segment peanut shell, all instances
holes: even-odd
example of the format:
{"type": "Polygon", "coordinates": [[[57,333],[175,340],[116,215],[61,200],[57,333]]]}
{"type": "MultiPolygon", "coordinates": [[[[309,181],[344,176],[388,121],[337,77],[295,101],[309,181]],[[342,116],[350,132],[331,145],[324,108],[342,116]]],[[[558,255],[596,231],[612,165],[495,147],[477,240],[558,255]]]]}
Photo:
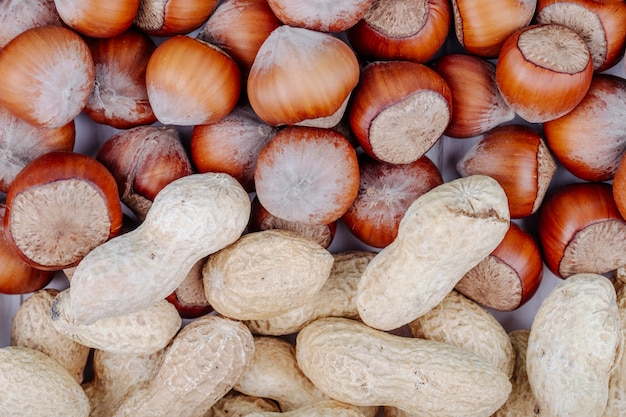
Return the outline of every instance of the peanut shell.
{"type": "Polygon", "coordinates": [[[396,239],[377,254],[367,266],[358,287],[357,306],[361,318],[367,325],[382,330],[392,330],[407,324],[429,311],[443,300],[467,272],[493,251],[504,237],[509,227],[510,219],[507,196],[497,181],[490,177],[481,175],[472,175],[447,182],[430,190],[416,199],[408,209],[400,222],[396,239]]]}
{"type": "Polygon", "coordinates": [[[621,325],[614,286],[606,277],[593,273],[580,273],[571,276],[559,283],[542,302],[537,311],[530,330],[527,351],[527,372],[529,382],[542,414],[564,417],[583,416],[587,417],[602,416],[607,403],[610,376],[616,366],[622,347],[621,325]]]}

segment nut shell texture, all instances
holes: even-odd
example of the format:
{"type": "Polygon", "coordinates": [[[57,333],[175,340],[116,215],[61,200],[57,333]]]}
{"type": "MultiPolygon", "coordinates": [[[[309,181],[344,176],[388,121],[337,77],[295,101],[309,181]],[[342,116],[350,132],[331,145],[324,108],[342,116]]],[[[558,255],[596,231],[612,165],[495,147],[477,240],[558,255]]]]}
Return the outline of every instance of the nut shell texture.
{"type": "Polygon", "coordinates": [[[90,408],[88,399],[80,385],[69,372],[54,359],[39,351],[28,348],[11,346],[0,349],[0,384],[3,388],[3,392],[0,398],[0,414],[6,416],[48,417],[50,416],[85,417],[89,416],[90,408]]]}
{"type": "Polygon", "coordinates": [[[468,417],[489,416],[505,402],[511,390],[511,385],[507,376],[490,363],[466,350],[441,342],[397,336],[371,328],[357,321],[339,318],[324,318],[307,325],[298,335],[296,341],[296,353],[299,366],[308,378],[319,388],[337,400],[356,405],[378,405],[391,406],[422,415],[449,417],[462,415],[468,417]]]}
{"type": "Polygon", "coordinates": [[[299,307],[311,301],[329,277],[333,262],[333,255],[317,243],[294,232],[278,229],[272,229],[259,232],[249,233],[241,237],[237,242],[210,256],[203,270],[203,278],[206,295],[209,302],[216,311],[232,319],[245,320],[255,320],[266,319],[299,307]]]}
{"type": "Polygon", "coordinates": [[[176,289],[199,260],[237,240],[244,231],[250,216],[250,200],[248,194],[236,180],[227,174],[215,173],[187,175],[168,184],[157,195],[144,221],[135,229],[106,242],[89,253],[77,267],[72,278],[71,312],[77,322],[89,323],[103,317],[120,315],[143,309],[166,297],[176,289]]]}
{"type": "Polygon", "coordinates": [[[501,242],[509,228],[510,220],[506,194],[497,181],[488,176],[474,175],[450,181],[432,189],[418,198],[409,208],[400,223],[397,238],[374,257],[365,270],[358,289],[357,306],[361,319],[368,325],[383,330],[392,330],[408,323],[426,313],[442,301],[467,272],[493,251],[501,242]]]}
{"type": "Polygon", "coordinates": [[[112,417],[140,417],[163,416],[194,417],[205,415],[211,407],[231,389],[251,360],[254,353],[254,341],[251,333],[242,323],[213,315],[208,315],[200,318],[184,327],[164,353],[162,364],[152,380],[129,395],[112,417]]]}
{"type": "Polygon", "coordinates": [[[121,354],[152,354],[164,348],[172,339],[181,327],[181,318],[176,308],[166,300],[162,300],[143,310],[115,317],[106,317],[87,325],[75,322],[69,312],[71,295],[68,289],[56,296],[51,305],[50,312],[53,327],[68,338],[89,347],[121,354]]]}
{"type": "Polygon", "coordinates": [[[617,363],[623,342],[615,289],[607,278],[599,274],[582,273],[574,275],[559,283],[543,301],[536,314],[530,332],[527,351],[527,371],[530,384],[540,409],[548,415],[569,416],[602,416],[608,397],[609,378],[617,363]]]}
{"type": "Polygon", "coordinates": [[[515,362],[515,353],[508,334],[502,326],[488,310],[456,291],[451,291],[444,300],[430,311],[412,322],[408,325],[412,336],[449,343],[467,349],[491,362],[504,373],[511,377],[515,362]]]}

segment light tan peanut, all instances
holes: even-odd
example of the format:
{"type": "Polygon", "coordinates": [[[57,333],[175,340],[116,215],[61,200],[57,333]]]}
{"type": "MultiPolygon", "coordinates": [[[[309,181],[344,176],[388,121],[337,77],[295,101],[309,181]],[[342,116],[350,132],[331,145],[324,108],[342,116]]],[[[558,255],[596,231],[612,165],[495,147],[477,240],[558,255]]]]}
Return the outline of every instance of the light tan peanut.
{"type": "Polygon", "coordinates": [[[526,329],[522,329],[512,331],[509,336],[516,353],[516,358],[514,371],[511,379],[513,386],[512,391],[507,401],[492,417],[522,417],[545,416],[546,414],[541,411],[535,399],[530,386],[526,370],[526,357],[528,342],[530,331],[526,329]]]}
{"type": "Polygon", "coordinates": [[[149,354],[127,354],[113,353],[100,350],[95,350],[93,357],[93,378],[82,385],[91,405],[90,417],[108,417],[112,415],[126,395],[133,390],[151,380],[159,368],[164,350],[149,354]]]}
{"type": "Polygon", "coordinates": [[[189,175],[170,182],[156,196],[145,219],[137,228],[109,240],[96,248],[83,258],[74,271],[71,281],[72,292],[71,307],[72,315],[77,322],[89,324],[100,318],[126,314],[146,308],[171,294],[182,282],[197,261],[237,240],[244,231],[250,216],[251,205],[249,195],[233,177],[222,173],[206,173],[189,175]]]}
{"type": "Polygon", "coordinates": [[[149,354],[159,351],[169,344],[172,339],[180,329],[182,321],[178,312],[174,306],[166,300],[162,300],[144,309],[118,316],[101,318],[90,324],[83,324],[75,320],[70,309],[70,305],[73,292],[71,287],[57,294],[51,304],[50,313],[52,324],[58,332],[75,341],[89,347],[117,353],[134,354],[149,354]]]}
{"type": "Polygon", "coordinates": [[[281,412],[278,404],[272,400],[259,397],[249,396],[233,390],[219,400],[203,417],[243,417],[257,411],[281,412]]]}
{"type": "Polygon", "coordinates": [[[609,378],[617,363],[621,350],[622,340],[620,319],[613,285],[606,277],[592,273],[580,273],[571,276],[559,283],[543,300],[537,311],[530,330],[527,351],[527,369],[528,379],[540,410],[550,416],[568,417],[579,416],[593,417],[602,415],[606,406],[608,397],[609,378]]]}
{"type": "Polygon", "coordinates": [[[317,243],[294,232],[280,229],[271,229],[246,234],[232,244],[209,257],[203,270],[203,282],[209,304],[222,315],[239,320],[260,320],[284,313],[310,302],[328,278],[333,264],[333,255],[317,243]]]}
{"type": "MultiPolygon", "coordinates": [[[[622,346],[621,354],[616,366],[609,379],[609,392],[607,404],[604,412],[603,417],[623,417],[626,406],[626,354],[622,346]]],[[[622,344],[626,339],[626,268],[622,267],[617,269],[615,281],[616,295],[616,300],[621,323],[622,344]]]]}
{"type": "Polygon", "coordinates": [[[278,403],[280,410],[284,412],[289,411],[330,398],[316,387],[302,372],[298,366],[294,346],[287,341],[276,337],[266,336],[254,336],[255,352],[250,364],[234,386],[235,390],[247,395],[272,399],[278,403]]]}
{"type": "Polygon", "coordinates": [[[47,288],[35,292],[20,305],[13,319],[11,333],[11,345],[32,348],[40,351],[55,359],[72,374],[78,383],[83,382],[84,370],[90,352],[90,348],[69,338],[54,328],[50,314],[50,308],[54,298],[60,291],[52,288],[47,288]]]}
{"type": "Polygon", "coordinates": [[[2,391],[0,398],[0,415],[6,416],[48,417],[53,416],[76,417],[88,417],[90,408],[89,401],[80,385],[75,379],[59,362],[47,355],[35,349],[13,346],[0,348],[0,384],[2,391]]]}
{"type": "Polygon", "coordinates": [[[415,200],[408,209],[400,222],[396,239],[377,254],[368,265],[359,284],[357,298],[358,311],[363,322],[372,327],[383,330],[391,330],[401,327],[429,311],[448,294],[467,272],[493,251],[504,237],[509,227],[510,219],[507,196],[497,181],[490,177],[481,175],[474,175],[453,180],[432,189],[415,200]]]}
{"type": "Polygon", "coordinates": [[[279,412],[259,411],[248,414],[247,417],[363,417],[364,415],[358,408],[347,404],[332,400],[327,400],[320,402],[304,406],[298,409],[286,412],[279,412]]]}
{"type": "Polygon", "coordinates": [[[158,371],[150,381],[128,395],[112,417],[146,417],[163,416],[192,417],[203,416],[221,398],[232,389],[252,359],[254,352],[254,343],[252,334],[243,323],[215,315],[205,315],[193,321],[184,327],[166,349],[161,365],[158,371]]]}
{"type": "Polygon", "coordinates": [[[298,308],[265,320],[246,321],[246,323],[255,334],[280,336],[295,333],[307,324],[319,318],[326,317],[342,317],[358,319],[359,315],[356,306],[356,296],[358,284],[365,268],[374,256],[375,252],[358,250],[333,254],[334,261],[328,278],[320,290],[310,302],[298,308]]]}
{"type": "Polygon", "coordinates": [[[408,324],[411,336],[445,342],[467,349],[491,362],[510,378],[515,364],[515,353],[509,336],[503,327],[488,310],[453,289],[436,307],[408,324]]]}
{"type": "Polygon", "coordinates": [[[446,343],[424,339],[403,337],[372,328],[358,321],[342,318],[322,318],[311,323],[300,331],[296,339],[296,355],[299,366],[307,377],[321,390],[336,400],[355,405],[391,406],[413,413],[422,413],[427,416],[450,417],[455,416],[476,417],[489,416],[505,402],[511,390],[511,384],[507,376],[491,363],[469,351],[446,343]]]}

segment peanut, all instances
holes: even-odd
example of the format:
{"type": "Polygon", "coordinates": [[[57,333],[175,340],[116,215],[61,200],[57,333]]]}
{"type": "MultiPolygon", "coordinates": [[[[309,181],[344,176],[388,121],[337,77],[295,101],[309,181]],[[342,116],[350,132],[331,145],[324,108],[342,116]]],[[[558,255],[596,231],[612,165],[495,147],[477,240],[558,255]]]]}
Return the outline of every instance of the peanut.
{"type": "Polygon", "coordinates": [[[294,232],[280,229],[270,229],[264,231],[248,233],[229,246],[210,256],[203,270],[203,279],[206,295],[210,305],[222,315],[239,320],[257,320],[266,319],[300,307],[310,301],[321,288],[328,278],[333,264],[333,256],[317,243],[294,232]]]}
{"type": "Polygon", "coordinates": [[[552,416],[583,416],[588,417],[601,416],[607,404],[610,375],[615,368],[621,351],[622,340],[620,318],[617,306],[615,289],[606,277],[593,273],[580,273],[571,276],[559,283],[541,303],[531,326],[527,350],[527,373],[531,388],[542,413],[552,416]]]}
{"type": "Polygon", "coordinates": [[[91,412],[90,417],[108,417],[112,415],[128,392],[152,379],[159,367],[164,351],[164,349],[151,354],[120,354],[99,350],[95,350],[93,357],[93,379],[82,385],[91,405],[91,412]]]}
{"type": "Polygon", "coordinates": [[[298,366],[294,346],[286,340],[268,336],[254,336],[255,351],[251,363],[234,386],[235,390],[247,395],[272,399],[277,402],[282,412],[290,411],[330,398],[316,387],[302,372],[298,366]]]}
{"type": "Polygon", "coordinates": [[[259,411],[248,414],[246,417],[363,417],[364,415],[358,408],[336,401],[328,400],[301,407],[298,409],[286,412],[279,412],[259,411]]]}
{"type": "Polygon", "coordinates": [[[38,350],[54,358],[72,374],[79,384],[83,381],[84,371],[90,351],[88,347],[69,338],[54,328],[50,314],[50,307],[59,290],[51,288],[47,288],[35,292],[20,305],[13,319],[11,334],[11,345],[25,347],[38,350]]]}
{"type": "Polygon", "coordinates": [[[363,322],[372,327],[382,330],[392,330],[405,325],[429,311],[442,301],[467,272],[493,251],[504,237],[509,227],[510,219],[507,196],[497,181],[490,177],[479,175],[474,175],[447,182],[430,190],[416,199],[407,210],[399,225],[396,239],[377,254],[368,265],[359,284],[357,298],[358,311],[363,322]]]}
{"type": "Polygon", "coordinates": [[[191,322],[180,331],[166,350],[161,364],[157,372],[149,382],[130,392],[112,417],[148,417],[161,416],[196,417],[205,414],[216,402],[230,391],[252,359],[254,352],[254,343],[252,335],[246,326],[239,322],[215,315],[205,315],[191,322]]]}
{"type": "Polygon", "coordinates": [[[68,288],[57,295],[51,304],[50,313],[53,326],[56,330],[70,339],[89,347],[121,354],[150,354],[162,349],[168,344],[180,329],[182,321],[178,312],[174,306],[166,300],[162,300],[145,309],[118,316],[101,318],[90,324],[83,324],[75,320],[70,310],[70,305],[72,297],[72,288],[68,288]]]}
{"type": "MultiPolygon", "coordinates": [[[[626,408],[626,354],[622,347],[622,353],[616,366],[610,377],[609,384],[609,392],[607,404],[603,417],[622,417],[626,408]]],[[[615,281],[616,295],[617,305],[621,322],[621,326],[622,342],[626,341],[626,269],[622,267],[617,269],[615,281]]]]}
{"type": "Polygon", "coordinates": [[[296,333],[307,324],[319,318],[328,317],[342,317],[358,319],[359,315],[356,306],[356,296],[358,284],[365,268],[374,256],[374,252],[357,250],[333,254],[334,261],[328,278],[320,290],[311,301],[298,308],[265,320],[246,321],[246,325],[256,334],[278,336],[296,333]]]}
{"type": "Polygon", "coordinates": [[[323,318],[312,322],[301,330],[296,339],[296,357],[301,370],[318,388],[335,400],[359,406],[391,406],[413,413],[443,417],[462,416],[469,417],[489,416],[505,402],[511,390],[508,376],[486,360],[467,350],[445,343],[429,340],[399,336],[369,327],[357,321],[343,318],[323,318]]]}
{"type": "Polygon", "coordinates": [[[453,289],[444,299],[441,303],[425,314],[408,324],[409,329],[413,337],[435,340],[452,344],[469,350],[490,361],[504,373],[511,377],[515,363],[515,353],[509,336],[506,331],[490,312],[453,289]]]}
{"type": "Polygon", "coordinates": [[[245,230],[250,214],[251,205],[249,195],[233,177],[220,173],[191,174],[170,182],[156,196],[145,219],[137,228],[111,239],[97,247],[84,257],[73,272],[72,281],[71,313],[77,322],[89,324],[100,318],[121,315],[146,308],[171,294],[182,282],[197,261],[237,240],[245,230]]]}
{"type": "Polygon", "coordinates": [[[528,379],[526,368],[526,358],[528,342],[530,331],[525,329],[521,329],[512,331],[509,336],[516,353],[516,358],[514,371],[511,379],[513,386],[512,391],[506,402],[492,417],[521,417],[544,416],[546,415],[539,407],[532,392],[528,379]]]}
{"type": "Polygon", "coordinates": [[[53,416],[76,417],[89,417],[90,408],[89,401],[80,385],[76,380],[59,362],[47,355],[35,349],[13,346],[0,348],[0,385],[3,391],[0,397],[0,415],[9,416],[48,417],[53,416]]]}
{"type": "Polygon", "coordinates": [[[256,411],[261,411],[280,412],[278,405],[273,401],[265,398],[250,396],[231,390],[214,405],[203,417],[244,417],[256,411]]]}

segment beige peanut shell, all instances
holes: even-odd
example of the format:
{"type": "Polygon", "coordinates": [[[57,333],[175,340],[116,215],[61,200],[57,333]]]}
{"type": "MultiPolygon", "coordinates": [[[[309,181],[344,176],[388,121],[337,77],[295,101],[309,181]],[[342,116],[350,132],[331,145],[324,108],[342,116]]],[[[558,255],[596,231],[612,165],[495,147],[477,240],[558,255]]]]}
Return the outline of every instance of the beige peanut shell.
{"type": "Polygon", "coordinates": [[[367,406],[388,406],[429,416],[448,417],[488,417],[506,401],[511,389],[508,376],[488,361],[465,349],[437,341],[399,336],[375,329],[357,321],[343,318],[322,318],[311,323],[300,331],[296,339],[296,355],[300,368],[315,385],[333,399],[354,405],[367,406]]]}
{"type": "Polygon", "coordinates": [[[13,319],[11,333],[11,345],[36,349],[55,359],[71,373],[79,384],[83,382],[84,370],[88,360],[90,348],[69,338],[54,328],[50,314],[50,310],[53,300],[60,291],[53,288],[45,288],[30,295],[19,307],[13,319]]]}
{"type": "Polygon", "coordinates": [[[203,417],[245,417],[251,413],[259,411],[264,412],[280,412],[280,409],[275,401],[264,398],[251,396],[243,394],[232,389],[231,391],[215,403],[215,404],[203,417]]]}
{"type": "Polygon", "coordinates": [[[205,315],[189,323],[180,331],[166,350],[158,371],[150,381],[128,395],[112,417],[141,417],[162,416],[195,417],[204,415],[216,402],[230,391],[251,361],[254,353],[254,343],[252,334],[246,326],[240,322],[215,315],[205,315]]]}
{"type": "Polygon", "coordinates": [[[283,336],[295,333],[302,329],[305,325],[319,318],[328,317],[342,317],[354,319],[358,319],[359,315],[356,305],[356,297],[358,284],[367,265],[375,255],[375,252],[356,250],[337,253],[333,254],[334,261],[328,278],[320,290],[310,302],[298,308],[265,320],[246,321],[246,323],[253,333],[263,335],[283,336]]]}
{"type": "Polygon", "coordinates": [[[311,301],[329,277],[333,262],[333,255],[317,243],[294,232],[280,229],[272,229],[246,234],[232,244],[210,256],[203,269],[203,279],[206,295],[210,305],[222,315],[239,320],[262,320],[298,308],[311,301]]]}
{"type": "Polygon", "coordinates": [[[509,336],[504,328],[488,310],[453,289],[436,307],[407,325],[412,336],[449,343],[459,347],[467,349],[491,362],[510,378],[515,364],[515,352],[509,336]]]}
{"type": "Polygon", "coordinates": [[[357,408],[353,406],[336,401],[330,400],[320,402],[304,406],[298,409],[286,412],[279,412],[259,411],[248,414],[247,417],[364,417],[365,415],[357,408]]]}
{"type": "Polygon", "coordinates": [[[490,177],[481,175],[473,175],[447,182],[432,189],[415,200],[408,209],[400,222],[396,239],[376,255],[368,265],[359,284],[357,298],[357,306],[361,319],[370,326],[382,330],[393,330],[405,325],[429,311],[444,299],[466,273],[494,250],[504,237],[509,227],[510,219],[507,196],[497,181],[490,177]]]}
{"type": "MultiPolygon", "coordinates": [[[[621,355],[609,379],[609,393],[606,407],[602,417],[622,417],[626,409],[626,354],[622,347],[621,355]]],[[[626,341],[626,269],[620,267],[616,272],[617,276],[615,280],[616,296],[618,310],[620,315],[622,340],[626,341]]]]}
{"type": "Polygon", "coordinates": [[[51,303],[50,312],[52,324],[56,330],[70,339],[89,347],[121,354],[149,354],[157,352],[169,344],[181,327],[182,321],[176,308],[166,300],[162,300],[144,309],[118,316],[101,318],[90,324],[83,324],[75,320],[70,309],[70,305],[73,293],[71,287],[59,293],[51,303]]]}
{"type": "Polygon", "coordinates": [[[286,340],[269,336],[254,336],[255,350],[252,361],[234,386],[235,390],[247,395],[271,399],[277,402],[282,412],[290,411],[321,401],[331,399],[327,395],[318,389],[299,369],[296,358],[295,347],[286,340]]]}
{"type": "Polygon", "coordinates": [[[519,329],[510,332],[509,336],[516,353],[516,358],[514,371],[511,380],[513,386],[512,391],[506,402],[492,417],[534,417],[547,416],[542,412],[535,399],[530,386],[526,370],[526,359],[528,340],[531,331],[527,329],[519,329]]]}
{"type": "Polygon", "coordinates": [[[0,415],[6,416],[48,417],[53,416],[76,417],[85,417],[89,416],[90,407],[88,399],[80,385],[75,379],[59,362],[47,355],[35,349],[13,346],[0,348],[0,384],[2,391],[0,398],[0,415]]]}
{"type": "Polygon", "coordinates": [[[91,404],[91,412],[90,417],[110,417],[119,406],[124,397],[130,392],[151,380],[159,369],[164,350],[149,354],[126,354],[114,353],[95,349],[93,357],[93,378],[82,386],[91,404]]]}
{"type": "Polygon", "coordinates": [[[583,416],[589,417],[602,416],[608,400],[610,375],[617,365],[622,346],[621,325],[614,286],[606,277],[593,273],[580,273],[571,276],[561,282],[544,298],[535,315],[530,331],[527,350],[527,371],[529,383],[541,411],[547,415],[564,417],[583,416]]]}
{"type": "Polygon", "coordinates": [[[84,257],[73,272],[71,283],[72,290],[71,309],[72,315],[77,322],[89,324],[100,318],[123,315],[146,308],[171,294],[184,280],[196,262],[237,240],[246,228],[250,215],[251,205],[249,195],[231,175],[220,173],[205,173],[189,175],[170,182],[155,197],[144,221],[135,229],[111,239],[97,247],[84,257]]]}

